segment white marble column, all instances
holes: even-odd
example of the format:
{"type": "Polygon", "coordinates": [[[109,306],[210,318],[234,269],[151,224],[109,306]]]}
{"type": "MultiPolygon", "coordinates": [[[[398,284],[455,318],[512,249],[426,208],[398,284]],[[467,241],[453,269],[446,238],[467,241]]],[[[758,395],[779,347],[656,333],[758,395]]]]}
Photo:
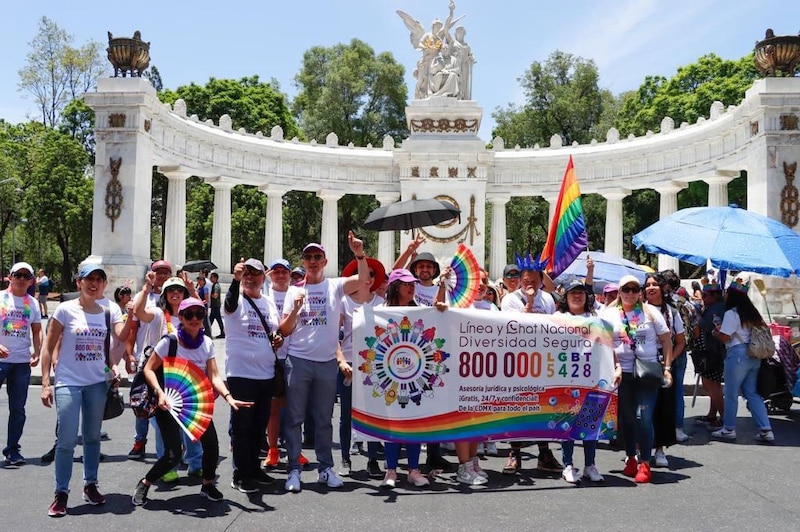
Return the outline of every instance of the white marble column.
{"type": "MultiPolygon", "coordinates": [[[[659,193],[660,199],[659,219],[662,219],[677,211],[677,195],[680,190],[686,188],[686,184],[675,182],[668,182],[670,183],[660,184],[654,188],[659,193]]],[[[677,274],[679,271],[679,259],[663,254],[658,254],[658,270],[661,271],[668,269],[673,269],[677,274]]]]}
{"type": "Polygon", "coordinates": [[[491,231],[490,270],[489,274],[491,279],[496,279],[500,277],[507,262],[507,232],[506,205],[511,197],[499,196],[491,196],[487,198],[492,206],[491,231]]]}
{"type": "Polygon", "coordinates": [[[232,272],[231,263],[231,190],[235,184],[218,177],[216,181],[208,181],[214,188],[214,206],[212,236],[211,259],[217,267],[218,272],[227,273],[232,272]]]}
{"type": "Polygon", "coordinates": [[[708,200],[708,207],[719,207],[728,206],[728,184],[737,176],[733,176],[717,173],[717,175],[702,178],[709,185],[708,200]]]}
{"type": "Polygon", "coordinates": [[[186,181],[192,173],[178,169],[158,168],[168,178],[167,204],[164,237],[164,258],[174,266],[183,264],[186,260],[186,181]]]}
{"type": "MultiPolygon", "coordinates": [[[[390,269],[395,261],[395,231],[380,231],[379,235],[377,259],[383,264],[385,268],[390,269]]],[[[399,194],[383,194],[375,196],[379,202],[381,207],[391,204],[399,200],[399,194]]]]}
{"type": "Polygon", "coordinates": [[[605,252],[615,256],[623,257],[623,207],[622,200],[632,192],[628,189],[619,189],[599,192],[607,199],[605,234],[605,252]]]}
{"type": "Polygon", "coordinates": [[[270,262],[277,259],[284,258],[283,249],[282,203],[282,199],[286,191],[281,189],[270,189],[260,189],[267,196],[266,215],[264,249],[264,263],[267,268],[270,262]]]}
{"type": "Polygon", "coordinates": [[[323,202],[321,236],[321,243],[326,249],[326,255],[328,262],[324,272],[326,277],[334,277],[338,276],[338,236],[339,232],[338,221],[338,211],[337,206],[338,200],[345,194],[332,191],[321,191],[316,194],[323,202]]]}

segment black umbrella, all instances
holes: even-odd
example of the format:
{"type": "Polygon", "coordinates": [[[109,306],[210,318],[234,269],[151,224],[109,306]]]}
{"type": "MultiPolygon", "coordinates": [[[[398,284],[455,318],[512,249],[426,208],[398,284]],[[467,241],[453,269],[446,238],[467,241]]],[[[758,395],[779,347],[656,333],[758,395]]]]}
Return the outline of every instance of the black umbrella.
{"type": "Polygon", "coordinates": [[[199,272],[204,269],[209,270],[214,270],[218,268],[214,263],[207,259],[200,259],[187,262],[182,267],[182,271],[193,272],[199,272]]]}
{"type": "Polygon", "coordinates": [[[460,216],[460,210],[450,203],[435,199],[423,199],[396,202],[376,209],[370,214],[364,223],[365,228],[378,231],[405,230],[436,225],[460,216]]]}

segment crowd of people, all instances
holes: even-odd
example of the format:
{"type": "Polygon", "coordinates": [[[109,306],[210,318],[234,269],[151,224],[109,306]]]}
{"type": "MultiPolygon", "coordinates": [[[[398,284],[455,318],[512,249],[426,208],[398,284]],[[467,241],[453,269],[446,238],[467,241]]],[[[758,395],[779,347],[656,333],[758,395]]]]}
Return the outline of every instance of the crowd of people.
{"type": "MultiPolygon", "coordinates": [[[[107,390],[118,384],[117,365],[123,360],[128,373],[141,372],[155,395],[157,407],[152,419],[135,418],[130,459],[140,460],[146,457],[148,437],[155,442],[157,460],[132,487],[132,504],[145,505],[154,482],[175,482],[181,460],[188,464],[188,474],[202,479],[201,494],[214,502],[225,497],[216,486],[220,436],[212,421],[198,441],[191,440],[169,413],[161,367],[166,357],[181,357],[203,369],[215,391],[230,408],[231,489],[250,494],[276,481],[268,472],[280,464],[283,443],[287,468],[285,491],[302,492],[302,471],[309,462],[301,451],[305,442],[316,449],[317,482],[338,489],[353,470],[354,442],[351,419],[353,364],[353,314],[365,306],[429,306],[445,312],[448,307],[443,280],[449,274],[431,253],[418,251],[425,239],[414,238],[390,269],[365,254],[363,242],[349,233],[349,246],[354,258],[335,279],[324,276],[328,258],[323,244],[311,243],[302,249],[302,266],[294,269],[285,259],[277,258],[267,266],[254,257],[235,264],[229,290],[224,295],[216,272],[202,272],[193,282],[186,272],[173,276],[173,266],[164,260],[153,261],[137,294],[127,286],[114,289],[114,303],[104,297],[108,276],[99,264],[83,264],[77,275],[78,299],[60,304],[50,319],[45,339],[41,324],[47,309],[34,303],[28,287],[36,284],[33,267],[23,262],[12,266],[9,285],[0,298],[0,385],[7,384],[10,411],[7,444],[3,451],[8,465],[24,465],[20,446],[31,367],[42,361],[42,403],[56,410],[55,495],[47,513],[55,518],[66,514],[74,450],[80,434],[84,446],[83,499],[93,505],[106,502],[98,487],[101,426],[107,390]],[[215,323],[226,340],[224,374],[217,367],[211,330],[215,323]],[[333,414],[337,396],[340,403],[338,468],[333,455],[333,414]]],[[[738,395],[744,395],[758,430],[756,440],[771,443],[774,438],[764,404],[756,392],[757,361],[746,355],[750,329],[765,322],[747,296],[747,286],[738,279],[725,291],[712,279],[707,279],[689,296],[673,271],[648,274],[643,282],[630,274],[595,291],[592,260],[587,260],[588,278],[556,286],[537,259],[527,254],[504,268],[502,278],[493,283],[483,270],[475,309],[497,312],[599,316],[613,327],[614,382],[618,395],[618,446],[627,453],[623,474],[642,484],[652,481],[651,467],[669,467],[665,449],[689,438],[684,429],[683,384],[689,353],[710,397],[709,413],[697,419],[722,440],[735,440],[738,395]],[[636,377],[639,363],[656,363],[660,379],[656,386],[636,377]]],[[[497,453],[495,442],[461,441],[450,443],[367,442],[365,471],[387,489],[398,486],[400,450],[404,446],[409,486],[427,487],[440,471],[456,472],[456,481],[469,485],[487,484],[489,476],[480,466],[479,455],[497,453]],[[442,455],[445,445],[456,451],[457,465],[442,455]],[[385,471],[381,469],[380,455],[385,454],[385,471]]],[[[597,441],[584,440],[582,470],[575,466],[573,441],[561,441],[561,463],[551,451],[552,442],[537,442],[537,469],[558,474],[568,483],[604,481],[596,465],[597,441]]],[[[517,475],[522,468],[521,442],[512,442],[503,474],[517,475]]]]}

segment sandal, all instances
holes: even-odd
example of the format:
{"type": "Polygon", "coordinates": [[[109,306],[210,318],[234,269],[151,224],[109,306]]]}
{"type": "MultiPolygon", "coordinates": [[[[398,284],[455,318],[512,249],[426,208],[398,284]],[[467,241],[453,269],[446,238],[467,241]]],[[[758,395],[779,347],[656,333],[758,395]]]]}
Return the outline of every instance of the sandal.
{"type": "Polygon", "coordinates": [[[518,452],[515,452],[515,450],[511,450],[507,461],[501,473],[508,475],[512,475],[516,474],[520,471],[521,467],[521,457],[518,452]]]}

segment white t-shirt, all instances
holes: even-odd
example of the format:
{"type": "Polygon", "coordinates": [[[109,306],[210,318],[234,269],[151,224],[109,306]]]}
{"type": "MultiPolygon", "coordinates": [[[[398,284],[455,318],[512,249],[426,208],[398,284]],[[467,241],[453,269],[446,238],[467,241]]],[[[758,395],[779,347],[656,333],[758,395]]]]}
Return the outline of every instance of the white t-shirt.
{"type": "Polygon", "coordinates": [[[471,308],[482,310],[497,311],[499,310],[493,302],[486,300],[476,300],[472,303],[471,308]]]}
{"type": "Polygon", "coordinates": [[[41,316],[38,302],[32,297],[27,294],[21,297],[14,296],[9,290],[3,290],[0,294],[0,343],[9,350],[8,358],[0,358],[0,362],[9,363],[30,363],[32,339],[31,325],[35,323],[41,324],[41,316]]]}
{"type": "MultiPolygon", "coordinates": [[[[277,309],[279,320],[283,314],[284,304],[287,292],[281,292],[274,289],[273,285],[270,285],[266,290],[265,295],[272,300],[277,309]]],[[[287,353],[288,341],[285,341],[281,347],[277,350],[276,354],[279,360],[285,360],[287,353]]],[[[277,332],[277,326],[275,330],[277,332]]]]}
{"type": "Polygon", "coordinates": [[[318,362],[324,362],[335,360],[339,337],[339,324],[342,311],[344,292],[343,288],[346,278],[332,278],[316,284],[305,284],[301,286],[293,286],[288,289],[286,299],[289,304],[285,305],[283,316],[291,313],[293,303],[297,294],[306,293],[302,309],[297,316],[296,328],[288,337],[288,354],[292,356],[318,362]]]}
{"type": "MultiPolygon", "coordinates": [[[[553,314],[556,310],[555,302],[552,295],[540,289],[535,292],[532,309],[531,313],[546,314],[553,314]]],[[[508,294],[502,299],[501,306],[501,311],[511,311],[524,312],[527,302],[527,295],[522,292],[522,288],[508,294]]]]}
{"type": "MultiPolygon", "coordinates": [[[[631,347],[623,338],[627,339],[627,334],[623,331],[624,323],[618,306],[608,307],[602,313],[601,317],[609,322],[613,327],[614,348],[623,372],[629,373],[633,371],[634,361],[635,356],[648,361],[658,361],[659,336],[670,331],[658,308],[645,303],[643,307],[641,321],[636,327],[636,351],[635,355],[631,347]]],[[[628,321],[635,320],[634,311],[626,313],[628,321]]]]}
{"type": "MultiPolygon", "coordinates": [[[[72,300],[59,305],[51,318],[63,325],[61,344],[56,361],[55,386],[86,386],[106,381],[105,339],[108,332],[105,322],[105,313],[89,314],[83,311],[78,300],[72,300]]],[[[110,306],[110,321],[113,326],[123,321],[118,305],[114,304],[110,306]]]]}
{"type": "MultiPolygon", "coordinates": [[[[196,365],[205,372],[207,367],[207,363],[209,359],[214,358],[214,352],[213,341],[208,337],[203,334],[203,342],[198,348],[192,349],[185,347],[179,341],[177,345],[176,357],[188,360],[196,365]]],[[[162,360],[169,355],[169,337],[162,337],[155,346],[155,351],[162,360]]]]}
{"type": "Polygon", "coordinates": [[[353,325],[353,318],[354,312],[358,312],[363,307],[374,307],[384,303],[384,299],[376,294],[373,294],[372,301],[365,303],[357,303],[349,296],[344,297],[342,314],[343,322],[342,326],[343,332],[343,337],[341,343],[341,348],[345,359],[352,365],[353,363],[352,343],[353,325]]]}
{"type": "MultiPolygon", "coordinates": [[[[256,379],[269,379],[274,378],[275,355],[270,341],[259,316],[250,303],[240,294],[236,310],[232,313],[224,312],[223,317],[226,333],[226,376],[256,379]]],[[[280,322],[277,308],[271,298],[261,296],[252,300],[264,317],[270,330],[274,334],[278,327],[280,322]]]]}
{"type": "Polygon", "coordinates": [[[725,312],[719,332],[730,336],[730,340],[726,343],[726,347],[730,348],[737,345],[749,343],[750,337],[750,330],[743,326],[737,309],[733,308],[725,312]]]}
{"type": "MultiPolygon", "coordinates": [[[[164,315],[163,312],[155,315],[152,321],[145,323],[141,321],[133,314],[131,314],[133,319],[138,324],[134,352],[135,361],[139,362],[145,348],[149,346],[154,346],[165,333],[164,315]]],[[[152,310],[157,308],[160,295],[151,291],[147,296],[145,304],[145,309],[152,310]]],[[[142,297],[141,291],[134,296],[134,305],[138,299],[142,297]]]]}
{"type": "Polygon", "coordinates": [[[415,287],[415,300],[419,306],[426,306],[430,307],[434,304],[439,288],[436,284],[429,286],[424,286],[419,283],[417,283],[415,287]]]}

